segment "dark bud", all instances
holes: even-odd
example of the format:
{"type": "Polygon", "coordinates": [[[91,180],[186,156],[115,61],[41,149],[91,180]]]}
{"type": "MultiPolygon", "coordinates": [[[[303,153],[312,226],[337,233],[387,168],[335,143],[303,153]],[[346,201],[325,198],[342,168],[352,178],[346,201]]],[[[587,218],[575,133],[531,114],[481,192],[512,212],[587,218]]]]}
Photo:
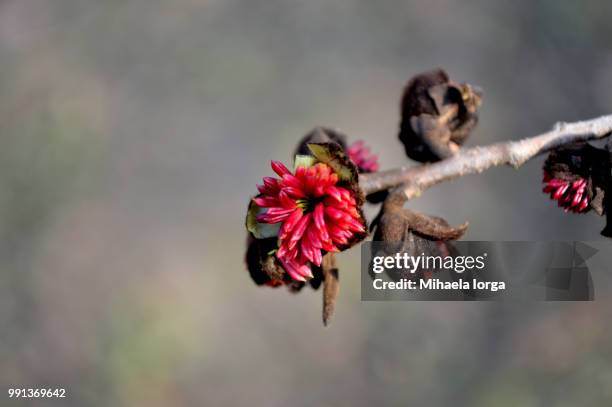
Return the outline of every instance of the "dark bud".
{"type": "MultiPolygon", "coordinates": [[[[247,240],[247,252],[245,258],[248,268],[249,273],[255,284],[275,287],[286,285],[291,292],[299,292],[302,288],[306,286],[306,283],[293,280],[289,277],[273,254],[277,247],[277,238],[254,239],[249,233],[247,240]]],[[[315,291],[319,288],[323,282],[324,278],[322,267],[311,266],[313,277],[307,282],[315,291]]]]}
{"type": "Polygon", "coordinates": [[[412,78],[405,87],[401,103],[401,117],[399,139],[404,145],[406,153],[410,158],[420,162],[434,162],[451,156],[456,153],[475,127],[478,121],[477,111],[482,101],[482,93],[480,89],[466,83],[457,83],[450,80],[446,72],[440,68],[432,71],[422,73],[412,78]]]}
{"type": "Polygon", "coordinates": [[[314,265],[313,264],[312,269],[313,278],[308,282],[310,285],[314,290],[318,290],[322,283],[324,278],[322,268],[314,265]]]}
{"type": "Polygon", "coordinates": [[[338,131],[330,128],[322,127],[316,127],[304,136],[297,145],[294,155],[313,155],[308,147],[308,144],[313,143],[337,143],[344,151],[347,148],[345,135],[338,131]]]}
{"type": "Polygon", "coordinates": [[[249,235],[247,242],[247,246],[246,261],[249,273],[254,282],[258,285],[265,285],[273,287],[282,285],[284,279],[288,279],[285,272],[276,258],[272,253],[277,247],[277,238],[256,239],[249,235]]]}

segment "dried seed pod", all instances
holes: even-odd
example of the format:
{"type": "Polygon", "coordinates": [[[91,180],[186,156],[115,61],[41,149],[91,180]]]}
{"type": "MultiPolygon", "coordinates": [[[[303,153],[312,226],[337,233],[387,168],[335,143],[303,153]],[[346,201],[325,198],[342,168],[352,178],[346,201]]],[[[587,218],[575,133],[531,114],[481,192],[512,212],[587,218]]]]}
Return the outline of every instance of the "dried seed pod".
{"type": "Polygon", "coordinates": [[[406,153],[410,158],[420,162],[435,162],[455,154],[466,140],[478,122],[477,112],[482,100],[482,93],[479,88],[465,83],[457,83],[450,80],[446,72],[442,68],[422,73],[412,78],[405,87],[401,103],[401,117],[399,139],[404,145],[406,153]]]}

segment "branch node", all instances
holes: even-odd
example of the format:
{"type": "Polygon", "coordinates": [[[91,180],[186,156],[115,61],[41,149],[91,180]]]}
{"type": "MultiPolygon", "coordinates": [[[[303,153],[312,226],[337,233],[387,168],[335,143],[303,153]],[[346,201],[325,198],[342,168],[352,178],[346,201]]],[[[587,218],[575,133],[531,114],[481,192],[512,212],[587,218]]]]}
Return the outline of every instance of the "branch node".
{"type": "Polygon", "coordinates": [[[568,123],[566,122],[557,122],[553,127],[553,131],[557,132],[561,132],[565,130],[567,126],[568,123]]]}

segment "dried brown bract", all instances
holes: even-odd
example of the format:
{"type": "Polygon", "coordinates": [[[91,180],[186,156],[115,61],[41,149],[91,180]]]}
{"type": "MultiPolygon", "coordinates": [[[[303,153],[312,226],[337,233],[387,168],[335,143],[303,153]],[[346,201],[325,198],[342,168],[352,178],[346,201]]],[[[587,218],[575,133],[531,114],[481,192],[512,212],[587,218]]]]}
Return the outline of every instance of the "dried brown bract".
{"type": "Polygon", "coordinates": [[[256,239],[249,234],[247,241],[247,251],[245,257],[249,273],[253,281],[258,285],[265,285],[273,287],[282,285],[286,274],[278,261],[272,253],[277,248],[276,238],[256,239]]]}
{"type": "MultiPolygon", "coordinates": [[[[446,256],[453,255],[456,251],[451,242],[457,240],[464,234],[468,226],[467,222],[455,227],[451,226],[442,218],[431,216],[404,208],[393,202],[386,202],[375,231],[373,240],[383,242],[383,250],[386,255],[402,254],[406,253],[411,256],[418,256],[422,254],[433,256],[446,256]]],[[[391,270],[390,276],[394,278],[427,278],[434,270],[422,270],[418,273],[405,272],[401,270],[391,270]]]]}

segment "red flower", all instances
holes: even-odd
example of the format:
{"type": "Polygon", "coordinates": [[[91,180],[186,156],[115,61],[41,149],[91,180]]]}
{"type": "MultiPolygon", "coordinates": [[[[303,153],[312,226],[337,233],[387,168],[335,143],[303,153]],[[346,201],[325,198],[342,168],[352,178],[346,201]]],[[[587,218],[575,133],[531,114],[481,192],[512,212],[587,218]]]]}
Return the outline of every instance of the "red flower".
{"type": "Polygon", "coordinates": [[[545,171],[543,181],[545,185],[542,191],[550,194],[551,199],[557,200],[559,206],[564,208],[567,213],[567,211],[580,212],[584,212],[588,211],[589,201],[587,190],[587,180],[580,177],[574,181],[568,181],[561,179],[552,177],[549,173],[545,171]]]}
{"type": "Polygon", "coordinates": [[[335,252],[349,246],[356,234],[365,233],[364,222],[358,208],[354,193],[349,189],[338,184],[339,178],[329,165],[319,162],[309,167],[298,166],[294,174],[278,161],[272,161],[271,167],[281,178],[264,177],[264,184],[256,186],[261,194],[253,200],[256,205],[267,210],[256,217],[258,222],[273,224],[281,223],[278,235],[278,248],[276,256],[292,279],[302,281],[312,278],[312,273],[308,262],[320,266],[322,261],[322,251],[335,252]]]}
{"type": "Polygon", "coordinates": [[[360,172],[366,172],[364,173],[374,172],[378,171],[379,167],[378,160],[378,156],[371,153],[369,148],[365,146],[363,141],[360,140],[353,143],[347,150],[348,156],[358,168],[360,172]]]}

